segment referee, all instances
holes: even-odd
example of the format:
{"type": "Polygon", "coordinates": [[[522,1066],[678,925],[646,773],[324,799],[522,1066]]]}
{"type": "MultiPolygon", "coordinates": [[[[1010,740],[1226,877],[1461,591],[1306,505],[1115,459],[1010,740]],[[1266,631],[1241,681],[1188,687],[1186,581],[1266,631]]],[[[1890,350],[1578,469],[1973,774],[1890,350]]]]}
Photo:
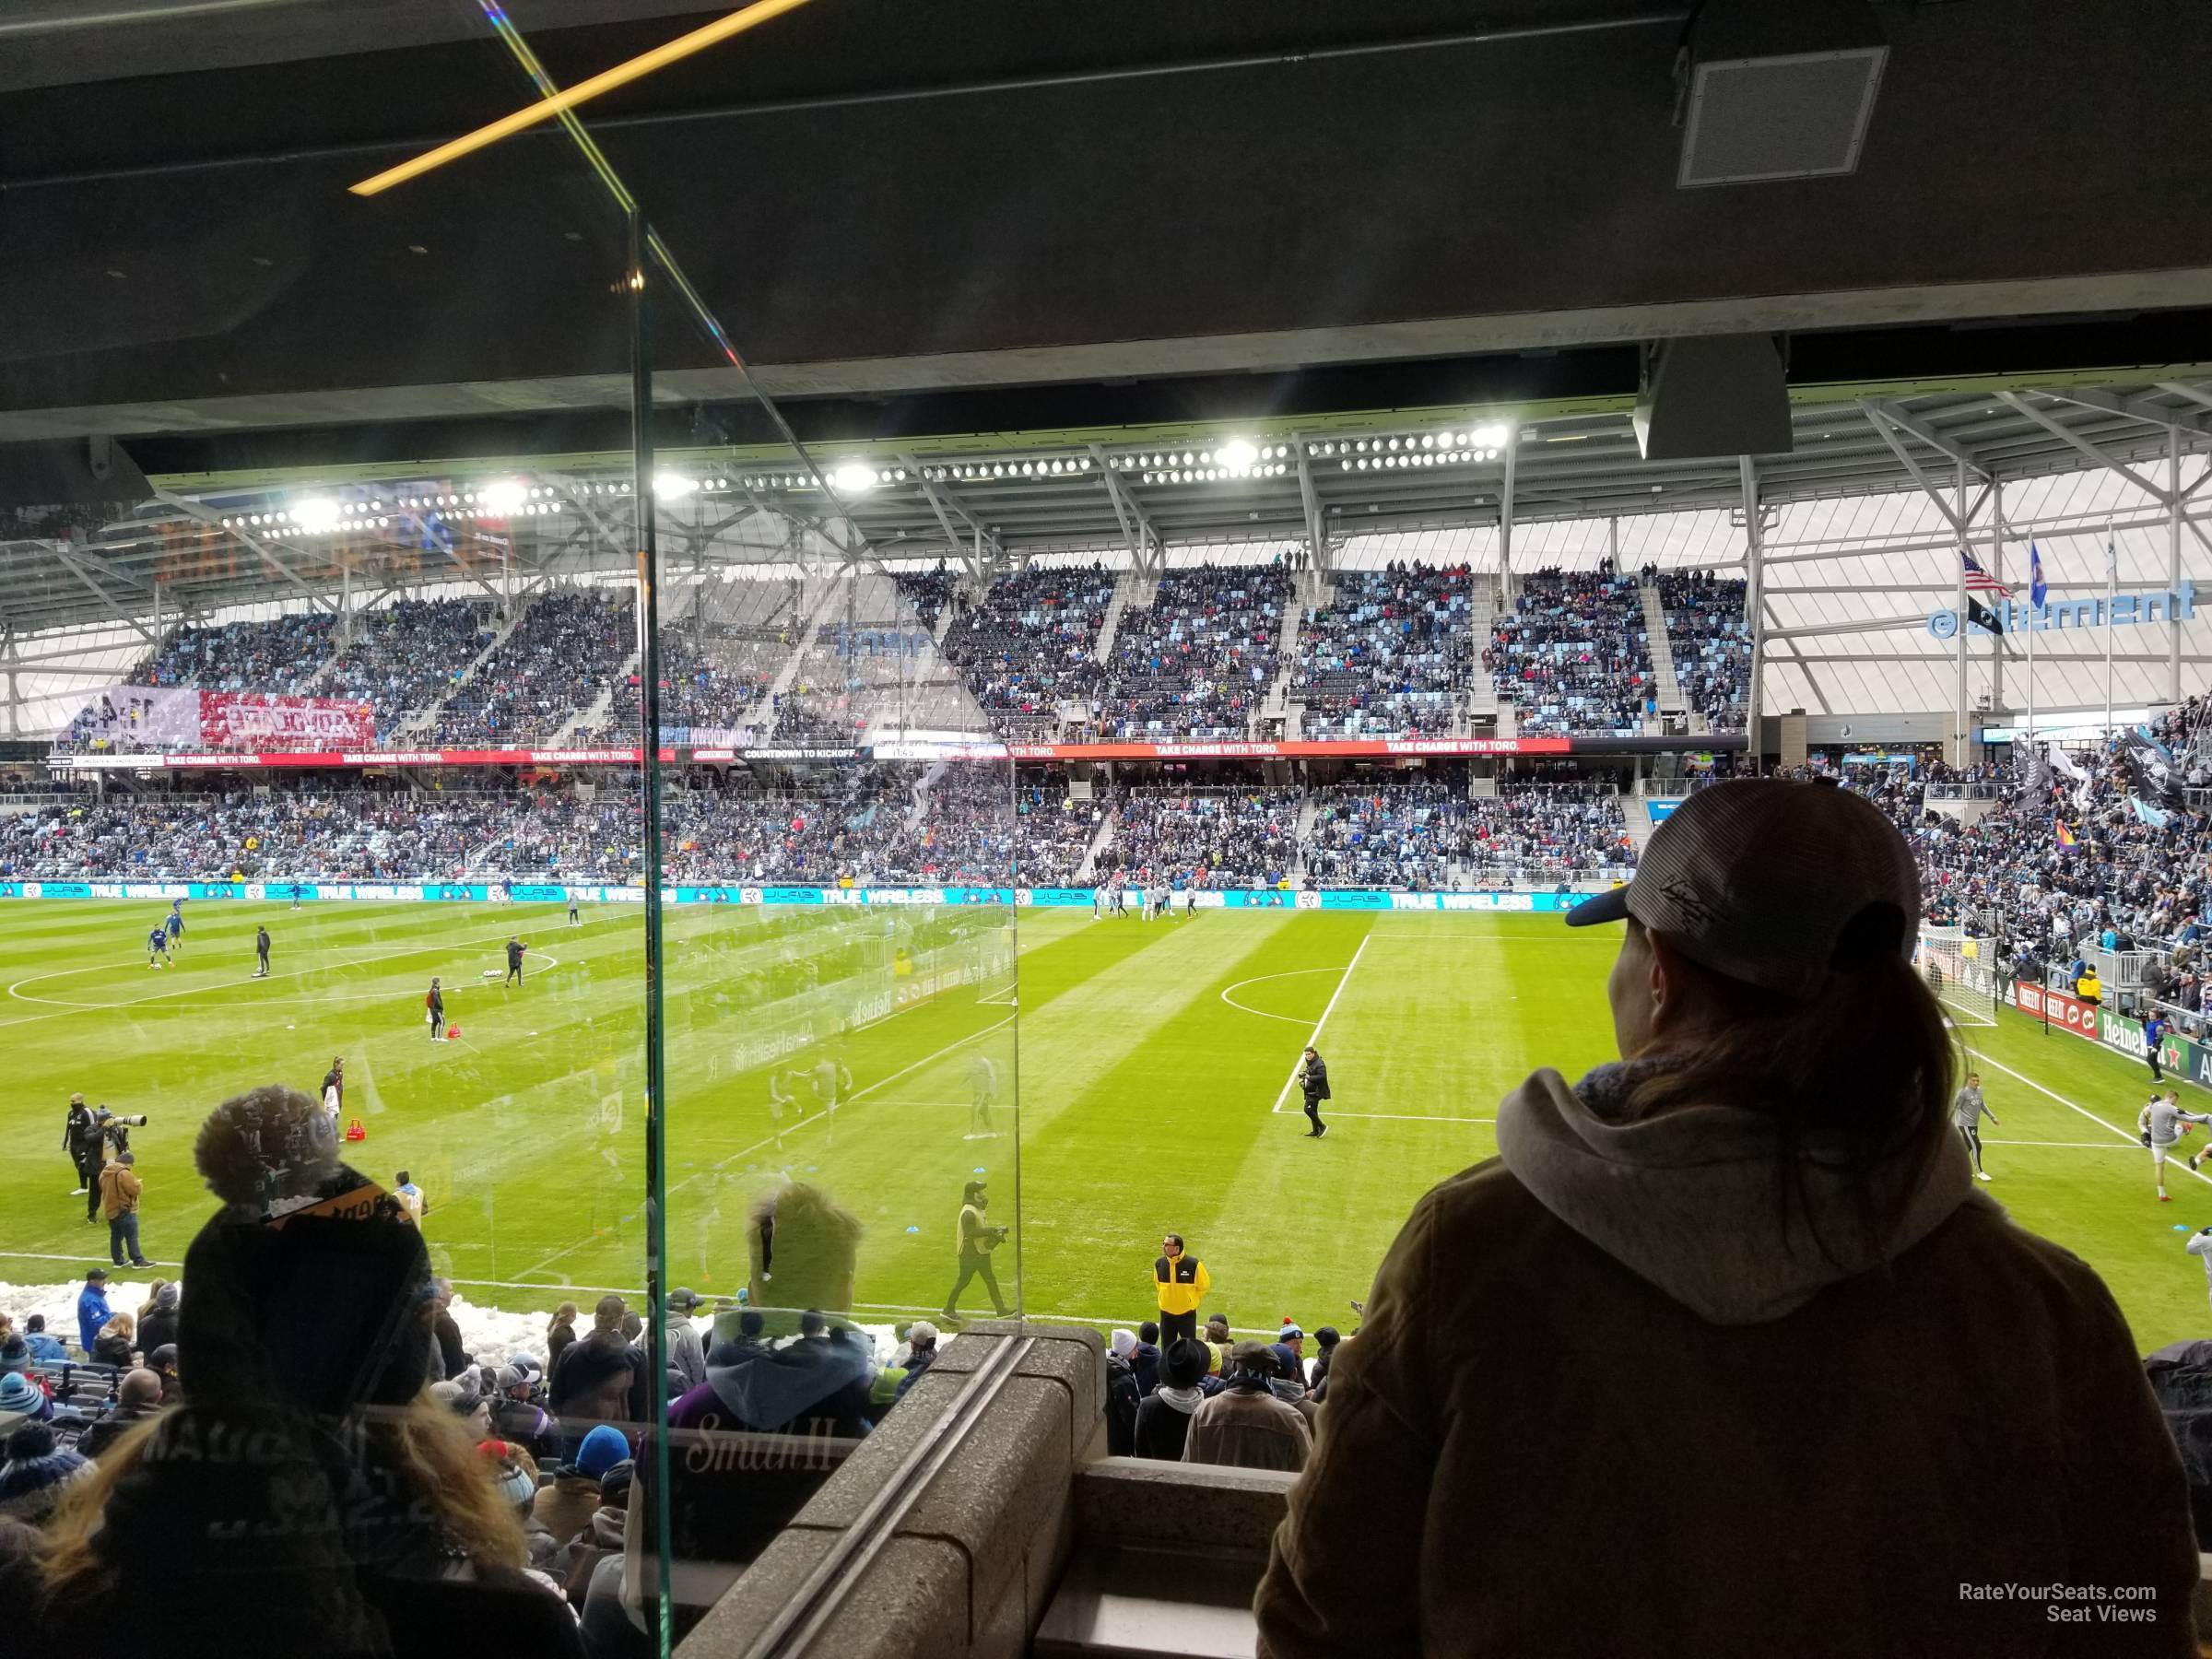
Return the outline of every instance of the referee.
{"type": "Polygon", "coordinates": [[[1211,1277],[1202,1262],[1186,1252],[1182,1235],[1171,1232],[1163,1238],[1162,1254],[1156,1259],[1154,1266],[1162,1351],[1178,1338],[1196,1338],[1197,1308],[1211,1288],[1211,1277]]]}

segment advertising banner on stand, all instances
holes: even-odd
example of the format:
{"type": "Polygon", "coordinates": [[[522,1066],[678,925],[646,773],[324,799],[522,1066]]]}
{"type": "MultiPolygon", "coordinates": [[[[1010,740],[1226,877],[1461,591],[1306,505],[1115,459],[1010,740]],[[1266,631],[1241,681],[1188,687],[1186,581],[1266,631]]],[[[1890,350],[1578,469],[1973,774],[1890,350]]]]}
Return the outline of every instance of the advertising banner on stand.
{"type": "Polygon", "coordinates": [[[198,692],[200,706],[199,746],[213,748],[255,750],[269,747],[357,749],[373,746],[376,736],[374,710],[371,703],[300,696],[241,692],[198,692]]]}

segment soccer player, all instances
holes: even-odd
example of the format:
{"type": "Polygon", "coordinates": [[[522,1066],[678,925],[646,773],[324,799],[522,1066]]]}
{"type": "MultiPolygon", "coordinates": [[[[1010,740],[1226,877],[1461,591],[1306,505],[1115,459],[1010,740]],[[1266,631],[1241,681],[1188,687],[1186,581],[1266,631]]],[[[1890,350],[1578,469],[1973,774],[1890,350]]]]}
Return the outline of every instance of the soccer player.
{"type": "Polygon", "coordinates": [[[1187,921],[1194,917],[1196,896],[1196,888],[1194,886],[1186,889],[1185,896],[1184,916],[1187,921]]]}
{"type": "Polygon", "coordinates": [[[418,1227],[427,1212],[427,1203],[420,1188],[412,1182],[408,1171],[404,1170],[396,1171],[396,1183],[394,1192],[408,1221],[418,1227]]]}
{"type": "Polygon", "coordinates": [[[148,934],[149,968],[160,968],[170,964],[170,957],[167,927],[165,923],[159,923],[148,934]]]}
{"type": "Polygon", "coordinates": [[[1982,1142],[1978,1128],[1979,1121],[1985,1115],[1994,1126],[1998,1122],[1983,1102],[1979,1074],[1969,1072],[1963,1086],[1956,1093],[1952,1105],[1954,1123],[1972,1156],[1977,1179],[1987,1182],[1992,1179],[1982,1168],[1982,1142]]]}
{"type": "Polygon", "coordinates": [[[297,912],[301,909],[300,888],[298,882],[290,885],[290,911],[297,912]]]}
{"type": "Polygon", "coordinates": [[[1102,888],[1093,888],[1093,921],[1100,918],[1102,912],[1106,890],[1102,888]]]}
{"type": "Polygon", "coordinates": [[[265,924],[256,929],[255,943],[257,968],[253,977],[266,979],[270,973],[271,937],[265,924]]]}
{"type": "Polygon", "coordinates": [[[795,1107],[795,1099],[791,1090],[791,1074],[781,1068],[771,1070],[769,1079],[769,1109],[776,1144],[780,1149],[783,1143],[783,1125],[786,1111],[795,1107]]]}
{"type": "Polygon", "coordinates": [[[971,1130],[962,1139],[994,1138],[997,1133],[992,1128],[991,1112],[995,1103],[996,1072],[994,1062],[987,1055],[979,1052],[972,1058],[970,1068],[971,1097],[971,1130]]]}
{"type": "Polygon", "coordinates": [[[518,937],[511,935],[506,944],[507,971],[503,984],[520,985],[523,982],[523,961],[526,947],[518,937]]]}
{"type": "Polygon", "coordinates": [[[2199,1230],[2189,1237],[2185,1244],[2186,1251],[2199,1258],[2206,1271],[2208,1285],[2212,1285],[2212,1227],[2206,1227],[2199,1230]]]}
{"type": "Polygon", "coordinates": [[[835,1112],[843,1093],[851,1089],[853,1083],[852,1076],[841,1059],[826,1056],[811,1069],[811,1081],[818,1100],[821,1102],[827,1118],[828,1136],[833,1138],[835,1112]]]}
{"type": "Polygon", "coordinates": [[[2151,1150],[2159,1202],[2171,1201],[2164,1184],[2164,1169],[2180,1136],[2180,1124],[2212,1124],[2212,1117],[2180,1111],[2177,1091],[2163,1096],[2154,1093],[2139,1114],[2137,1127],[2145,1145],[2151,1150]]]}
{"type": "Polygon", "coordinates": [[[1303,1110],[1312,1125],[1308,1138],[1325,1137],[1327,1127],[1319,1115],[1319,1102],[1332,1098],[1325,1062],[1315,1048],[1310,1044],[1304,1048],[1296,1077],[1303,1098],[1303,1110]]]}
{"type": "Polygon", "coordinates": [[[2155,1084],[2163,1081],[2159,1053],[2160,1045],[2167,1030],[2167,1023],[2162,1017],[2152,1012],[2145,1021],[2144,1026],[2147,1062],[2155,1084]]]}
{"type": "Polygon", "coordinates": [[[444,1003],[439,978],[433,977],[427,994],[425,1005],[428,1012],[431,1041],[441,1041],[445,1021],[444,1003]]]}
{"type": "Polygon", "coordinates": [[[171,901],[171,910],[164,924],[170,945],[172,951],[179,947],[186,927],[180,909],[182,901],[180,898],[171,901]]]}
{"type": "Polygon", "coordinates": [[[568,894],[567,904],[568,924],[571,928],[581,926],[578,900],[572,888],[568,894]]]}

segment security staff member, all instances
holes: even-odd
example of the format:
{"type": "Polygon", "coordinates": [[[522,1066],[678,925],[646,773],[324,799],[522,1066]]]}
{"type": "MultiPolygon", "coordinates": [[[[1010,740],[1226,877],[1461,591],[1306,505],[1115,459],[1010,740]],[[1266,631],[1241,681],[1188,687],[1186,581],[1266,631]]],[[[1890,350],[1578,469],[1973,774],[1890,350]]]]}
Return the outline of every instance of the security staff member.
{"type": "Polygon", "coordinates": [[[256,928],[255,946],[257,968],[253,977],[262,978],[269,977],[271,939],[265,924],[256,928]]]}
{"type": "Polygon", "coordinates": [[[1163,1253],[1156,1259],[1154,1266],[1162,1351],[1178,1337],[1196,1337],[1197,1308],[1211,1288],[1210,1275],[1201,1261],[1186,1253],[1182,1236],[1168,1232],[1163,1241],[1163,1253]]]}

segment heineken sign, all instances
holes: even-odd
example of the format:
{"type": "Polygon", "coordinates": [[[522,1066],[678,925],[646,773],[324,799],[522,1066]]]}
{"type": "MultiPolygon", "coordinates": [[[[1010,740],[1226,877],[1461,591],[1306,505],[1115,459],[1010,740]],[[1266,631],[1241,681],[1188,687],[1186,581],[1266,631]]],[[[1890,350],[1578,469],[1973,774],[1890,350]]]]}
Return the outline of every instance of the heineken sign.
{"type": "MultiPolygon", "coordinates": [[[[2174,590],[2078,599],[2051,599],[2039,608],[2010,598],[1992,599],[1987,606],[2006,633],[2183,622],[2194,619],[2194,582],[2184,580],[2174,590]]],[[[1927,620],[1927,632],[1940,641],[1957,637],[1962,622],[1958,610],[1946,609],[1934,612],[1927,620]]],[[[1988,632],[1978,623],[1973,624],[1975,630],[1988,632]]]]}

